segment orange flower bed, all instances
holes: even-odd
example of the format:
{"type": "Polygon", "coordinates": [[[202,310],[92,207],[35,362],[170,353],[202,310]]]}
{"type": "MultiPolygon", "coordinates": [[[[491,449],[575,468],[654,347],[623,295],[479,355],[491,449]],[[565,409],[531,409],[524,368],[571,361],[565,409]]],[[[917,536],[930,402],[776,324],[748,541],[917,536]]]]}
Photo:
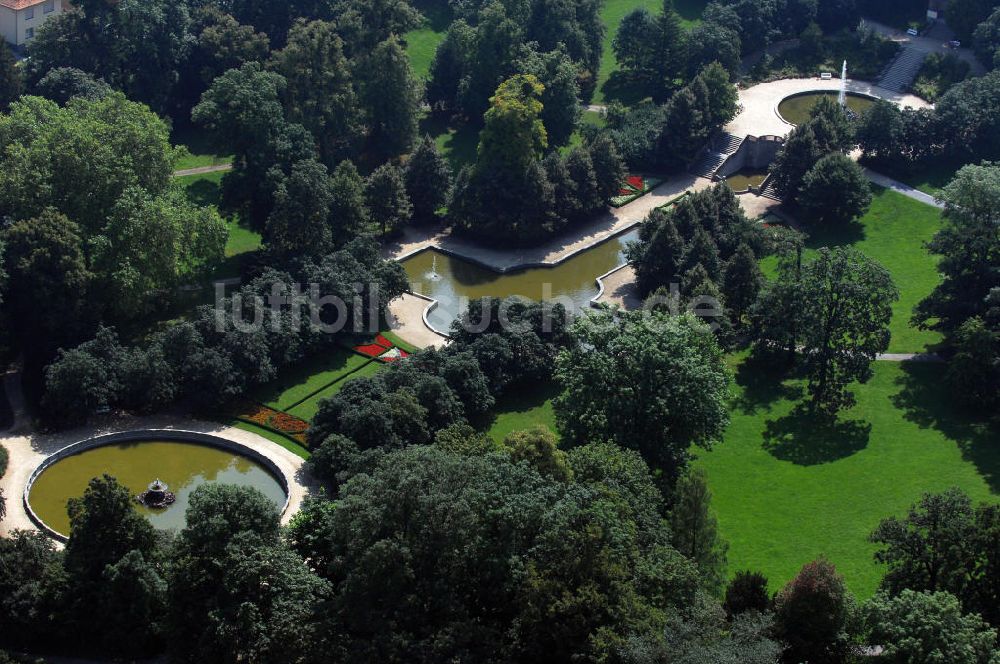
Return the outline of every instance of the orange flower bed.
{"type": "Polygon", "coordinates": [[[309,427],[309,423],[302,419],[264,405],[244,400],[237,405],[235,414],[237,418],[272,429],[290,436],[301,442],[305,443],[305,435],[309,427]]]}

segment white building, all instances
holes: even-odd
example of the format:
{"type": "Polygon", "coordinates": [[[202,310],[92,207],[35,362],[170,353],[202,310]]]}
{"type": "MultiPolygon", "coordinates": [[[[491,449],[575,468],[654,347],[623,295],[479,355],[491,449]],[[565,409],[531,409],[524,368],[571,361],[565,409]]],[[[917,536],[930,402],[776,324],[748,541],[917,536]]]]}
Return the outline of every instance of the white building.
{"type": "Polygon", "coordinates": [[[0,0],[0,36],[10,44],[14,46],[21,46],[31,41],[36,31],[46,19],[62,12],[68,5],[64,6],[64,0],[0,0]]]}

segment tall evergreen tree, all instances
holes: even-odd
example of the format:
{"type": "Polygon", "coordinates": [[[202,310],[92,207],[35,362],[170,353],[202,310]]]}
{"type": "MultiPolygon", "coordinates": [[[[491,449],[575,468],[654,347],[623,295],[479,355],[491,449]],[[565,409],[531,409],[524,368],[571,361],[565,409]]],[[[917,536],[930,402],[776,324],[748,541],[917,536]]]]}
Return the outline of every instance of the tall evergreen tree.
{"type": "Polygon", "coordinates": [[[335,243],[342,246],[350,237],[366,232],[370,218],[365,197],[365,181],[351,161],[346,160],[338,164],[332,175],[330,185],[331,189],[330,220],[333,230],[335,243]]]}
{"type": "Polygon", "coordinates": [[[452,181],[452,173],[450,165],[437,149],[436,144],[429,136],[424,136],[407,162],[404,174],[407,194],[413,207],[413,219],[420,224],[435,220],[435,212],[446,203],[449,195],[452,181]]]}
{"type": "Polygon", "coordinates": [[[396,231],[404,224],[410,220],[412,213],[412,206],[407,196],[403,176],[399,169],[392,164],[386,163],[375,170],[367,179],[365,193],[367,207],[372,221],[378,226],[382,235],[396,231]]]}
{"type": "Polygon", "coordinates": [[[319,255],[331,249],[332,237],[330,218],[330,208],[333,198],[329,174],[325,166],[316,160],[302,160],[293,165],[289,176],[280,182],[275,191],[275,205],[266,223],[265,234],[268,247],[280,256],[319,255]]]}
{"type": "Polygon", "coordinates": [[[705,471],[699,467],[687,471],[677,482],[669,518],[674,546],[697,565],[706,588],[715,595],[720,594],[726,579],[726,553],[728,546],[719,536],[716,518],[711,509],[711,496],[705,471]]]}
{"type": "MultiPolygon", "coordinates": [[[[352,148],[358,141],[362,123],[349,65],[343,53],[343,45],[335,23],[322,21],[307,22],[300,19],[292,25],[285,48],[274,54],[271,67],[285,78],[286,84],[282,95],[286,120],[303,125],[316,139],[322,161],[331,167],[341,159],[352,155],[352,148]]],[[[410,103],[410,98],[399,98],[399,104],[410,103]]]]}
{"type": "Polygon", "coordinates": [[[398,156],[408,151],[416,138],[422,92],[420,86],[413,73],[409,58],[398,38],[393,36],[374,48],[372,52],[359,63],[359,69],[364,72],[361,88],[363,104],[369,129],[369,148],[382,159],[398,156]]]}

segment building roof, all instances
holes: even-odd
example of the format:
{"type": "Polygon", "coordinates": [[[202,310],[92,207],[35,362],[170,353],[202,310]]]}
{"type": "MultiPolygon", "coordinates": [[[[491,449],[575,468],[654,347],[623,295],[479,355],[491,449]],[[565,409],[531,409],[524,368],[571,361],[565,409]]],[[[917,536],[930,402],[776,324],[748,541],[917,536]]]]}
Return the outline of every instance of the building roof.
{"type": "Polygon", "coordinates": [[[0,6],[15,10],[19,10],[38,5],[43,4],[46,0],[0,0],[0,6]]]}

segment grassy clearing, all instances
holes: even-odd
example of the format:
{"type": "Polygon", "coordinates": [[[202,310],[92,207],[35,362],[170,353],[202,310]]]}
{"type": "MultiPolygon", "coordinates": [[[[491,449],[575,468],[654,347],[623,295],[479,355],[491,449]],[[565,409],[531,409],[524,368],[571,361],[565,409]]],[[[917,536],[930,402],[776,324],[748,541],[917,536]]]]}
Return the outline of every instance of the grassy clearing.
{"type": "Polygon", "coordinates": [[[286,410],[320,389],[368,364],[371,360],[344,347],[336,347],[322,354],[305,360],[283,372],[278,379],[260,387],[251,395],[252,399],[278,410],[286,410]]]}
{"type": "Polygon", "coordinates": [[[776,381],[744,364],[738,369],[732,420],[723,442],[710,452],[702,452],[699,462],[707,470],[722,534],[730,542],[730,572],[746,568],[763,571],[775,590],[792,578],[802,564],[825,554],[845,576],[850,589],[861,598],[871,596],[884,572],[872,559],[873,546],[866,541],[869,533],[884,516],[901,513],[924,492],[960,486],[977,501],[996,498],[1000,488],[1000,432],[968,423],[962,415],[952,412],[942,378],[943,366],[930,364],[877,362],[873,380],[854,389],[859,404],[841,417],[841,424],[832,431],[817,430],[813,422],[787,415],[804,390],[799,380],[776,381]]]}
{"type": "Polygon", "coordinates": [[[320,401],[336,395],[346,383],[360,377],[374,375],[385,366],[382,362],[372,361],[364,364],[355,371],[349,373],[337,380],[321,391],[287,411],[288,413],[306,420],[311,421],[318,411],[320,401]]]}
{"type": "Polygon", "coordinates": [[[174,166],[176,170],[227,164],[232,162],[232,155],[218,155],[210,142],[207,134],[198,128],[190,126],[184,127],[175,127],[171,135],[171,142],[175,145],[185,147],[189,153],[178,159],[174,166]]]}
{"type": "Polygon", "coordinates": [[[497,441],[502,441],[510,432],[528,429],[540,423],[555,431],[556,427],[552,401],[558,394],[558,387],[553,384],[544,384],[523,389],[517,389],[507,394],[498,401],[494,410],[494,417],[488,428],[489,435],[497,441]]]}
{"type": "Polygon", "coordinates": [[[424,18],[424,23],[420,27],[405,34],[406,49],[414,72],[419,79],[424,79],[428,77],[431,64],[438,45],[444,40],[450,21],[450,13],[446,7],[435,7],[433,8],[421,8],[424,18]]]}
{"type": "MultiPolygon", "coordinates": [[[[893,316],[890,326],[892,337],[888,352],[902,353],[923,351],[941,341],[941,335],[936,332],[916,329],[910,325],[909,320],[917,303],[929,294],[941,279],[936,269],[937,259],[928,253],[924,245],[941,226],[940,210],[886,189],[875,187],[873,202],[869,212],[856,223],[843,227],[828,229],[808,227],[807,257],[823,246],[853,246],[888,269],[900,291],[900,298],[893,306],[893,316]]],[[[765,262],[765,272],[773,274],[775,263],[772,258],[765,262]]]]}
{"type": "MultiPolygon", "coordinates": [[[[236,217],[226,218],[228,236],[225,251],[226,260],[214,271],[213,278],[222,278],[239,276],[241,263],[246,254],[259,250],[262,245],[262,237],[260,233],[242,225],[236,217]]],[[[225,172],[213,172],[203,174],[178,177],[174,180],[184,188],[188,198],[198,205],[218,207],[221,195],[221,182],[225,172]]]]}
{"type": "Polygon", "coordinates": [[[956,161],[942,158],[928,161],[912,169],[901,167],[894,168],[883,165],[873,166],[873,170],[884,174],[932,196],[938,196],[946,185],[950,183],[959,169],[966,164],[956,161]]]}

